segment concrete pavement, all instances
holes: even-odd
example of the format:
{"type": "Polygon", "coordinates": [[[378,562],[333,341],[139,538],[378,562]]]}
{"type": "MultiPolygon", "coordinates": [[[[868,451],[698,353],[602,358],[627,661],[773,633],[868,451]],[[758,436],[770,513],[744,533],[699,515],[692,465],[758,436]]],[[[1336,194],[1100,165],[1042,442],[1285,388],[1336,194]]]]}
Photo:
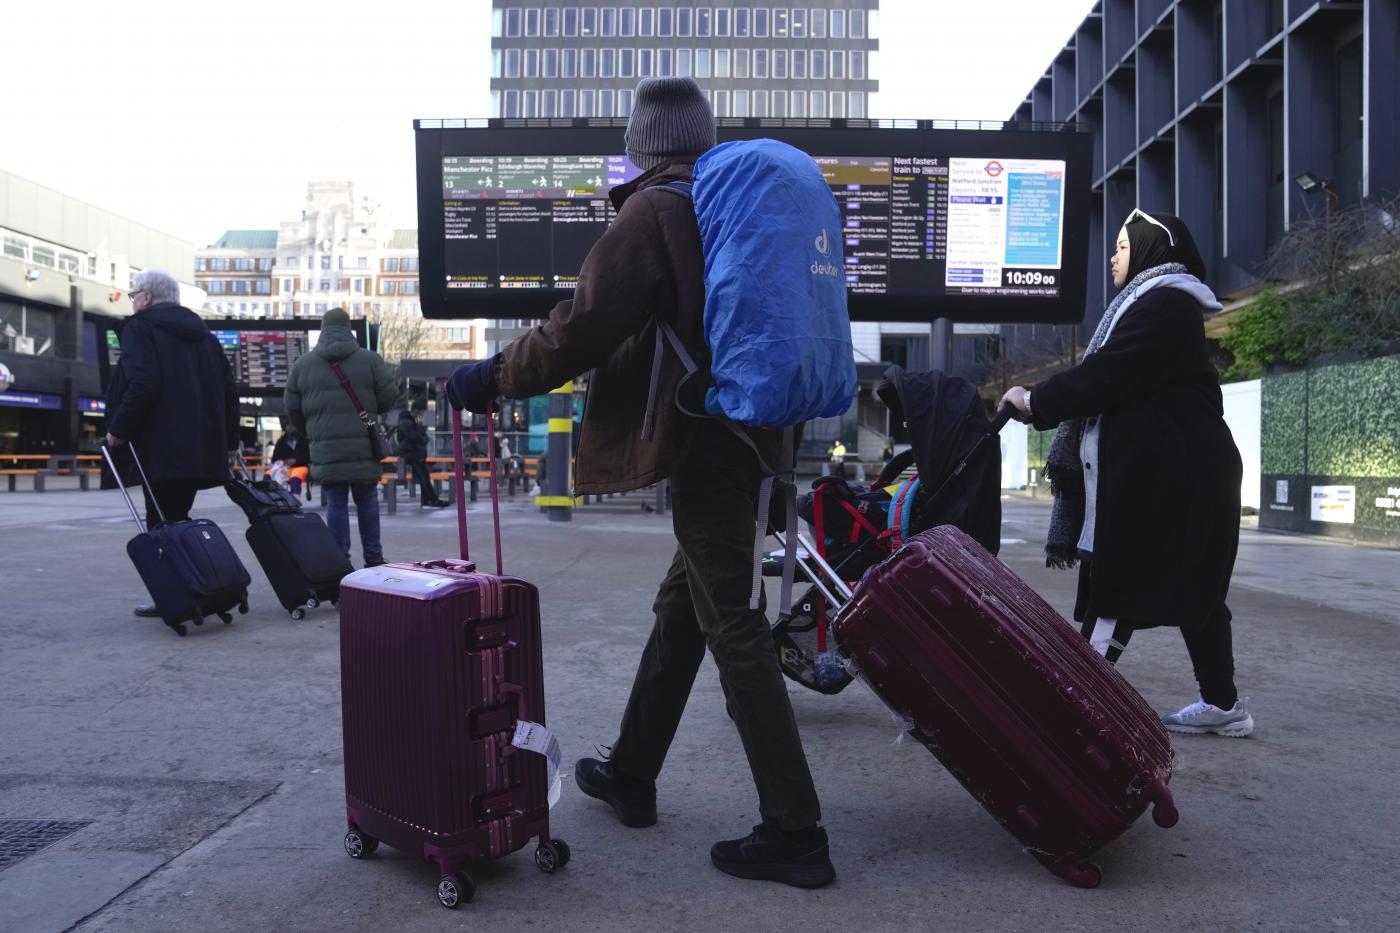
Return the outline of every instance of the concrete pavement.
{"type": "MultiPolygon", "coordinates": [[[[839,880],[814,893],[728,878],[707,864],[712,841],[745,833],[757,818],[754,793],[711,666],[705,665],[660,786],[660,824],[628,831],[568,780],[552,820],[575,854],[565,871],[542,876],[526,852],[471,868],[479,887],[475,902],[454,913],[436,905],[434,868],[388,850],[362,863],[344,856],[337,624],[329,608],[294,624],[277,605],[242,540],[242,516],[218,491],[202,493],[194,512],[221,522],[254,574],[253,611],[228,627],[210,623],[182,639],[129,611],[144,594],[121,549],[133,528],[116,493],[0,494],[0,818],[91,821],[73,835],[0,871],[0,931],[428,930],[558,928],[585,930],[1390,930],[1400,926],[1397,778],[1400,774],[1400,553],[1245,531],[1233,599],[1239,679],[1259,724],[1252,740],[1180,737],[1174,786],[1183,820],[1167,832],[1144,820],[1100,854],[1106,882],[1093,892],[1070,889],[1027,857],[921,746],[902,742],[883,707],[858,684],[833,698],[791,688],[823,803],[839,880]]],[[[668,519],[643,513],[638,494],[583,508],[568,526],[548,522],[521,498],[503,516],[506,567],[541,587],[551,723],[569,761],[612,739],[649,624],[649,601],[674,547],[668,519]]],[[[1137,635],[1120,668],[1156,707],[1170,710],[1195,697],[1189,664],[1177,633],[1163,629],[1137,635]]],[[[1038,554],[1048,511],[1043,504],[1008,500],[1003,557],[1064,613],[1073,602],[1074,576],[1046,571],[1038,554]]],[[[453,515],[402,507],[383,527],[391,560],[443,556],[455,548],[453,515]]],[[[481,503],[471,509],[476,557],[490,561],[489,512],[481,503]]]]}

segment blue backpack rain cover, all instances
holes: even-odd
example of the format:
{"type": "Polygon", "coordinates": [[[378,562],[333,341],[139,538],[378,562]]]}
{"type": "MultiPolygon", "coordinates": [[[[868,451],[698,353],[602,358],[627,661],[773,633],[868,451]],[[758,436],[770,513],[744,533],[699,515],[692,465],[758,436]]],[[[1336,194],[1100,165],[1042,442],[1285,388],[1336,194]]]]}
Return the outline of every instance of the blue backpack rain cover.
{"type": "Polygon", "coordinates": [[[704,330],[712,358],[713,389],[706,398],[707,411],[746,425],[783,427],[796,425],[814,418],[840,416],[850,408],[857,384],[846,293],[841,218],[836,201],[812,157],[780,141],[760,139],[723,143],[698,159],[692,193],[702,241],[705,291],[704,330]]]}

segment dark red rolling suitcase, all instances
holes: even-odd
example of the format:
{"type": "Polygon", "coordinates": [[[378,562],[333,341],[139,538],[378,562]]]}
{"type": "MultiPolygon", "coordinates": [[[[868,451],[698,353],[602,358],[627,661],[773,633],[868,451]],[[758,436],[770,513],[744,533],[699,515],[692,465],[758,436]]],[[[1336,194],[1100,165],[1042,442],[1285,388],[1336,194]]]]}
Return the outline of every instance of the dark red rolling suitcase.
{"type": "MultiPolygon", "coordinates": [[[[460,867],[463,861],[505,856],[537,836],[536,865],[550,873],[569,861],[568,846],[549,832],[549,764],[543,756],[511,744],[518,730],[545,723],[538,589],[524,580],[500,574],[497,522],[497,574],[479,573],[468,558],[459,424],[453,424],[461,559],[388,564],[351,573],[340,586],[342,683],[347,817],[346,852],[357,859],[370,855],[380,842],[437,863],[441,873],[437,891],[440,902],[451,909],[472,898],[475,885],[460,867]]],[[[498,507],[493,483],[493,509],[498,507]]]]}
{"type": "Polygon", "coordinates": [[[913,724],[912,732],[1043,865],[1078,887],[1097,886],[1103,872],[1087,857],[1123,832],[1152,803],[1156,824],[1170,828],[1178,818],[1168,786],[1174,756],[1167,732],[1150,706],[1076,631],[1007,566],[954,526],[942,526],[917,535],[865,576],[834,624],[838,643],[886,704],[913,724]]]}

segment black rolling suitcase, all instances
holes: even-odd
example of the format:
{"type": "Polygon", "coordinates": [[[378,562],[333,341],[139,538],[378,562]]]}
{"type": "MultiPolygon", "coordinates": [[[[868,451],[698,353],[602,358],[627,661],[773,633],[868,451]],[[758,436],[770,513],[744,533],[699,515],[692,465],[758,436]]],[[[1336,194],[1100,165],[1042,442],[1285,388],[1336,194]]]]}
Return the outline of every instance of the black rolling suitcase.
{"type": "Polygon", "coordinates": [[[297,620],[304,618],[307,609],[314,609],[323,602],[338,603],[340,579],[354,570],[319,515],[302,511],[298,498],[271,480],[253,481],[240,460],[241,477],[236,474],[226,482],[225,488],[231,499],[243,509],[250,522],[246,538],[283,607],[297,620]]]}
{"type": "MultiPolygon", "coordinates": [[[[147,530],[120,477],[110,452],[104,445],[101,450],[140,531],[127,545],[127,552],[147,588],[164,623],[181,636],[187,635],[186,622],[202,625],[206,617],[215,615],[226,624],[232,623],[232,609],[246,614],[250,576],[225,536],[214,522],[200,518],[166,524],[158,501],[153,498],[162,523],[147,530]]],[[[149,484],[134,448],[129,450],[143,485],[149,490],[149,484]]]]}

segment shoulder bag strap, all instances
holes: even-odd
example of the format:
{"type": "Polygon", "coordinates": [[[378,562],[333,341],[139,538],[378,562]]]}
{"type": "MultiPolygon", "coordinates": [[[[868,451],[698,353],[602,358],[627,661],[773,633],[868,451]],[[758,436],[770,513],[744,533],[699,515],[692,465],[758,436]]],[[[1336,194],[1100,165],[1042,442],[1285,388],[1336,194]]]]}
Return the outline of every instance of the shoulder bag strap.
{"type": "Polygon", "coordinates": [[[360,402],[350,382],[338,363],[330,363],[330,367],[337,377],[342,387],[355,407],[360,420],[368,427],[372,427],[372,419],[360,402]]]}

